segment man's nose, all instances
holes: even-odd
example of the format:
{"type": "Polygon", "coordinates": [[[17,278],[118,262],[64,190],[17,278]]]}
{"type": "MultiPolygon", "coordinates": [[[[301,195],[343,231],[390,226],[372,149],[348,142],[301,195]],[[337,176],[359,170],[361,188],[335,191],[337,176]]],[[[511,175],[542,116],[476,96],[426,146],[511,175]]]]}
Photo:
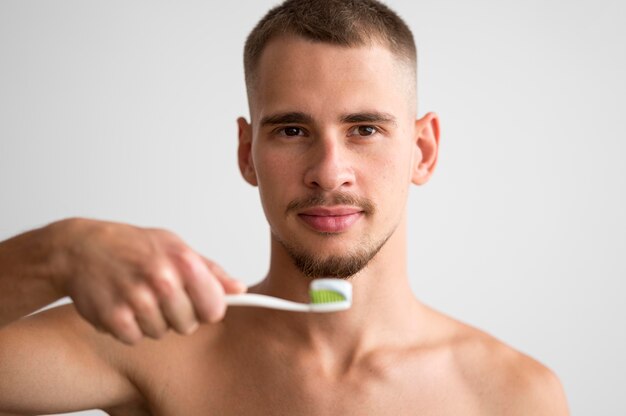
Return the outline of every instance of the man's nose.
{"type": "Polygon", "coordinates": [[[337,138],[329,137],[320,137],[310,149],[310,155],[307,161],[307,168],[304,179],[307,186],[311,188],[316,188],[325,191],[331,191],[344,189],[353,185],[355,180],[353,167],[348,149],[337,138]]]}

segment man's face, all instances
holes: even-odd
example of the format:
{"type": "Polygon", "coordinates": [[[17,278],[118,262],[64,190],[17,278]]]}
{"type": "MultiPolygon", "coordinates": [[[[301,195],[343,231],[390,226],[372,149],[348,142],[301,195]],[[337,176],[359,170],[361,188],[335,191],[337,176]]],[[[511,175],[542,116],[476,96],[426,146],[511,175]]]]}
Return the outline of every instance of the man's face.
{"type": "Polygon", "coordinates": [[[412,178],[414,164],[422,159],[416,136],[413,80],[408,69],[384,47],[375,45],[349,48],[314,42],[295,37],[273,39],[262,53],[251,99],[251,126],[240,119],[240,165],[245,178],[259,188],[262,204],[274,238],[290,254],[302,271],[312,277],[324,276],[347,277],[361,269],[394,232],[403,217],[409,184],[412,178]]]}

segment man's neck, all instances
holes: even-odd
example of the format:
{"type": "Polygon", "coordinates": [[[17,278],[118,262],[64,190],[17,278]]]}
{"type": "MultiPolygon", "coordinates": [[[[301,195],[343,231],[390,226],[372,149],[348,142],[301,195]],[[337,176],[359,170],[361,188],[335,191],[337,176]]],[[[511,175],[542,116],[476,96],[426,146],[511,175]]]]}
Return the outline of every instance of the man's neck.
{"type": "MultiPolygon", "coordinates": [[[[269,312],[267,316],[276,321],[280,320],[280,324],[274,326],[285,332],[283,336],[300,344],[301,348],[318,353],[334,355],[336,359],[346,360],[380,347],[389,346],[398,346],[414,342],[418,336],[420,305],[412,294],[406,270],[406,245],[405,224],[403,220],[394,233],[377,254],[363,270],[350,279],[353,286],[353,299],[352,306],[348,311],[331,313],[275,313],[269,312]]],[[[301,302],[308,302],[308,288],[310,280],[302,275],[280,243],[272,239],[272,253],[270,269],[266,279],[256,286],[251,291],[270,295],[301,302]]]]}

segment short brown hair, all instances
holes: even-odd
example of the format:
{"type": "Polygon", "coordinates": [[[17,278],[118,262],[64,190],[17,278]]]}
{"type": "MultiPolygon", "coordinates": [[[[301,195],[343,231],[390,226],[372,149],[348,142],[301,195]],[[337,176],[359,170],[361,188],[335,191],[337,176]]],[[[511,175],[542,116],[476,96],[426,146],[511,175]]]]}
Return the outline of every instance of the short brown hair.
{"type": "Polygon", "coordinates": [[[390,8],[376,0],[287,0],[273,8],[259,21],[246,40],[244,51],[244,67],[246,84],[249,93],[254,79],[255,70],[262,52],[269,41],[274,37],[287,34],[295,35],[314,41],[349,47],[365,45],[374,42],[380,42],[394,54],[408,63],[415,72],[417,63],[417,51],[412,33],[404,21],[390,8]]]}

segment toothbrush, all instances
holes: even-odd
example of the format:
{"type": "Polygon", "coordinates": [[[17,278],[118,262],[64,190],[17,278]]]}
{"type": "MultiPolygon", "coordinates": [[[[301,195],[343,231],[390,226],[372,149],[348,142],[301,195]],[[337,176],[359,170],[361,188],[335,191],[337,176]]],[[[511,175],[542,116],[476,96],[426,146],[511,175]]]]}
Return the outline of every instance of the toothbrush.
{"type": "Polygon", "coordinates": [[[308,304],[295,302],[270,296],[258,294],[250,294],[226,295],[226,303],[230,306],[253,306],[292,311],[303,312],[332,312],[346,310],[350,308],[352,300],[352,286],[347,280],[326,278],[324,279],[315,279],[311,281],[309,291],[311,302],[308,304]]]}

